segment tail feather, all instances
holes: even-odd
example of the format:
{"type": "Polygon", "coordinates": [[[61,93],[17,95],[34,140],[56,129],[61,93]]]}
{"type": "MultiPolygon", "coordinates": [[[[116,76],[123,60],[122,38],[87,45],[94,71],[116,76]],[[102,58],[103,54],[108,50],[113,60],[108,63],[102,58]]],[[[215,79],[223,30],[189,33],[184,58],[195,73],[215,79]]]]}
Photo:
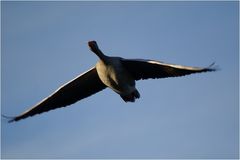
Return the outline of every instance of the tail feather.
{"type": "Polygon", "coordinates": [[[134,91],[128,95],[120,95],[122,99],[126,102],[135,102],[135,98],[136,99],[140,98],[140,95],[138,91],[136,90],[134,91]]]}

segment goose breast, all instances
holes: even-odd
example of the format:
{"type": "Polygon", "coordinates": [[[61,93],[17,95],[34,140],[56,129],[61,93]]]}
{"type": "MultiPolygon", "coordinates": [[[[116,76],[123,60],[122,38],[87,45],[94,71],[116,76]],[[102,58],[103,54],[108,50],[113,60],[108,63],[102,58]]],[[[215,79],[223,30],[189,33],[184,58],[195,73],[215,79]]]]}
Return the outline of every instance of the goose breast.
{"type": "Polygon", "coordinates": [[[134,78],[130,75],[128,71],[122,66],[121,59],[120,57],[111,57],[106,63],[101,60],[98,61],[96,65],[97,72],[101,81],[107,86],[116,92],[121,95],[126,95],[134,91],[135,89],[135,82],[134,78]]]}

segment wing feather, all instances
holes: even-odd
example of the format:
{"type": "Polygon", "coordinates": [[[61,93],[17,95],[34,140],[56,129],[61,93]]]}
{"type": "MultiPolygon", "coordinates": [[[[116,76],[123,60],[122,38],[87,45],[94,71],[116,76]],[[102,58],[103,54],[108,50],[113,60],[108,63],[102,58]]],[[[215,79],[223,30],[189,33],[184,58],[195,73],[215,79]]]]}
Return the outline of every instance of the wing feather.
{"type": "Polygon", "coordinates": [[[175,77],[188,75],[190,74],[204,72],[214,71],[217,69],[212,68],[212,66],[214,63],[208,67],[205,68],[195,67],[184,66],[180,65],[170,64],[158,61],[153,60],[135,59],[123,59],[121,60],[123,65],[130,73],[135,79],[136,80],[154,78],[160,78],[175,77]]]}
{"type": "Polygon", "coordinates": [[[62,107],[63,107],[67,106],[87,97],[100,91],[106,88],[106,87],[101,81],[99,78],[95,67],[91,68],[91,69],[80,75],[74,79],[60,87],[52,94],[31,108],[20,115],[13,118],[10,122],[16,121],[38,114],[62,107]]]}

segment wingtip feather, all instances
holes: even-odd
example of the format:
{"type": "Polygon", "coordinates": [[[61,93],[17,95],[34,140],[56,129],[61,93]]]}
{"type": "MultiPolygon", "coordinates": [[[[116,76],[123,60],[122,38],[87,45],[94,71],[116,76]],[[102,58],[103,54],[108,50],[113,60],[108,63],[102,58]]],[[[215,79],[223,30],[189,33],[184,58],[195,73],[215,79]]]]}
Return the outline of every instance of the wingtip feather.
{"type": "Polygon", "coordinates": [[[220,70],[219,65],[218,67],[214,61],[213,63],[212,63],[206,68],[208,72],[209,71],[216,71],[220,70]]]}
{"type": "Polygon", "coordinates": [[[7,116],[2,114],[1,116],[6,119],[8,119],[8,123],[12,123],[12,122],[16,121],[16,117],[7,116]]]}

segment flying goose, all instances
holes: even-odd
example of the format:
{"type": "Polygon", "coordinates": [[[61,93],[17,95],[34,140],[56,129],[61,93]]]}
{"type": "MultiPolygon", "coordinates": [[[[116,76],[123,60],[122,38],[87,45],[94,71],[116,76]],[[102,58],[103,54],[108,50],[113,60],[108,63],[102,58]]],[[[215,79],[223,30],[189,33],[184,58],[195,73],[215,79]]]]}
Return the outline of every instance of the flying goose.
{"type": "Polygon", "coordinates": [[[85,72],[81,74],[77,77],[65,84],[60,87],[53,93],[49,96],[41,101],[31,108],[23,113],[15,117],[12,117],[9,122],[18,121],[22,119],[55,109],[61,107],[65,107],[85,98],[90,96],[108,87],[118,94],[126,102],[133,102],[140,97],[140,93],[138,91],[135,86],[135,81],[137,80],[153,78],[153,79],[158,78],[174,77],[188,75],[194,73],[206,72],[211,71],[215,71],[216,69],[212,67],[213,64],[208,67],[204,68],[196,67],[190,67],[165,63],[158,61],[153,60],[137,59],[126,59],[119,57],[114,57],[106,56],[99,48],[96,41],[89,41],[88,45],[91,51],[95,53],[99,58],[99,60],[94,67],[85,72]]]}

